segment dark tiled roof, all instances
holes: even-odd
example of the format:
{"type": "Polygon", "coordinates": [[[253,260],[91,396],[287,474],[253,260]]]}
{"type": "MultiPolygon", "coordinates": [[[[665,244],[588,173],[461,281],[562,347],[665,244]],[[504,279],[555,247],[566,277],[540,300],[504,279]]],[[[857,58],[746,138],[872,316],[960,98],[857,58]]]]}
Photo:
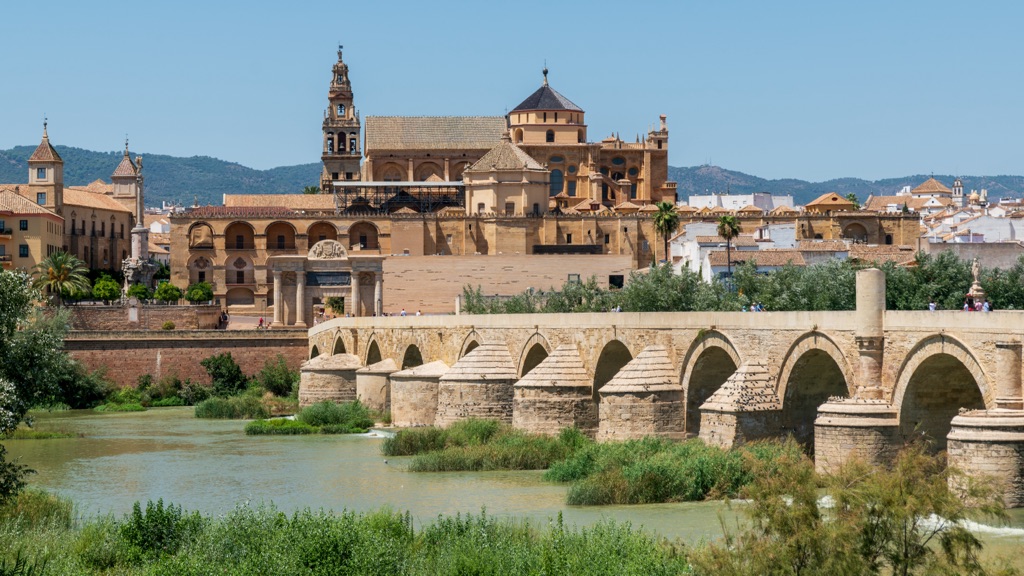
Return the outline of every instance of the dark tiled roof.
{"type": "Polygon", "coordinates": [[[570,111],[583,112],[583,110],[545,83],[537,90],[511,111],[516,111],[539,110],[566,110],[570,111]]]}
{"type": "Polygon", "coordinates": [[[379,150],[402,150],[489,149],[496,145],[506,131],[506,119],[501,116],[462,116],[440,117],[404,116],[367,116],[365,124],[367,153],[379,150]]]}
{"type": "Polygon", "coordinates": [[[282,218],[300,216],[297,212],[283,206],[201,206],[185,211],[189,218],[282,218]]]}

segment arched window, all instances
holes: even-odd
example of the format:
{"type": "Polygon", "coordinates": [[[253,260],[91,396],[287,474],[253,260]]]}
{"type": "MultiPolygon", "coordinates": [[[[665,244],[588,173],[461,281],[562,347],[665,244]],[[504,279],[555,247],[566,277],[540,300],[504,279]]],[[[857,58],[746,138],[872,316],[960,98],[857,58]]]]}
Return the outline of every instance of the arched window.
{"type": "Polygon", "coordinates": [[[338,104],[337,107],[337,115],[340,116],[344,116],[345,114],[345,106],[342,104],[338,104]]]}
{"type": "Polygon", "coordinates": [[[327,154],[333,154],[334,150],[334,133],[329,131],[327,141],[327,154]]]}
{"type": "Polygon", "coordinates": [[[548,130],[546,133],[546,142],[549,143],[553,143],[555,140],[555,135],[553,130],[548,130]]]}
{"type": "Polygon", "coordinates": [[[523,142],[523,130],[518,128],[517,128],[514,133],[515,134],[514,138],[515,144],[519,144],[523,142]]]}
{"type": "Polygon", "coordinates": [[[550,179],[550,195],[554,196],[560,193],[563,187],[563,175],[562,171],[558,169],[551,170],[550,179]]]}
{"type": "Polygon", "coordinates": [[[349,152],[352,153],[356,153],[357,149],[357,138],[356,138],[353,133],[352,137],[350,137],[349,142],[349,152]]]}

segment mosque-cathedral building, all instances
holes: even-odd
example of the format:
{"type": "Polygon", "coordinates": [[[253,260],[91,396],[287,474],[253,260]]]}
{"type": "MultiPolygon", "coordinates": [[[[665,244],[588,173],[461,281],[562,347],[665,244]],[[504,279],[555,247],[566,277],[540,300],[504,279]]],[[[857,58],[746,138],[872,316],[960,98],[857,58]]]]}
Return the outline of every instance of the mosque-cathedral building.
{"type": "MultiPolygon", "coordinates": [[[[182,288],[199,281],[210,282],[219,301],[241,313],[269,314],[273,309],[276,324],[310,325],[315,307],[331,296],[345,297],[345,312],[354,315],[389,313],[416,306],[397,285],[418,283],[419,291],[442,300],[435,311],[448,311],[465,278],[447,278],[447,285],[431,294],[428,279],[461,266],[472,266],[494,286],[513,286],[522,266],[550,270],[550,286],[560,286],[573,271],[614,286],[625,273],[664,258],[651,216],[660,201],[677,202],[676,183],[668,180],[668,128],[663,114],[656,128],[628,143],[615,134],[598,142],[589,141],[584,110],[549,85],[547,68],[540,87],[504,116],[359,116],[347,65],[339,48],[328,91],[328,106],[323,118],[321,194],[225,194],[223,206],[196,206],[171,216],[171,280],[182,288]],[[344,253],[344,261],[329,272],[298,261],[325,240],[331,254],[344,253]]],[[[875,242],[913,243],[918,228],[860,213],[857,217],[875,242]]],[[[845,225],[830,214],[801,214],[805,237],[838,238],[845,225]]],[[[740,213],[743,228],[782,218],[792,222],[795,214],[740,213]]],[[[710,216],[696,211],[680,211],[682,222],[710,216]]]]}

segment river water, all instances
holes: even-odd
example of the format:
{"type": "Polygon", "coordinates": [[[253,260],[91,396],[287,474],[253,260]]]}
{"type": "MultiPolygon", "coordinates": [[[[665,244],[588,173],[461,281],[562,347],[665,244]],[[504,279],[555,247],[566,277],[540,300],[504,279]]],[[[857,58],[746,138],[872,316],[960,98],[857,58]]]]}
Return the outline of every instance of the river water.
{"type": "MultiPolygon", "coordinates": [[[[380,453],[380,435],[320,436],[245,436],[242,421],[206,420],[192,418],[192,408],[162,408],[139,413],[108,414],[80,411],[35,414],[37,429],[59,429],[84,434],[83,438],[5,441],[10,454],[37,471],[30,484],[70,497],[84,515],[128,512],[135,501],[162,499],[209,514],[221,514],[241,503],[273,502],[280,510],[292,511],[304,508],[368,511],[387,506],[398,511],[409,511],[419,523],[429,522],[439,514],[475,513],[486,507],[488,514],[528,519],[533,523],[545,523],[561,512],[566,522],[587,526],[606,517],[628,522],[669,538],[692,542],[720,537],[723,523],[733,528],[742,520],[742,503],[707,502],[628,506],[571,507],[565,504],[566,486],[543,482],[540,472],[407,473],[405,458],[385,459],[380,453]]],[[[1024,510],[1014,510],[1008,527],[978,526],[978,531],[992,553],[1010,554],[1024,546],[1024,510]]]]}

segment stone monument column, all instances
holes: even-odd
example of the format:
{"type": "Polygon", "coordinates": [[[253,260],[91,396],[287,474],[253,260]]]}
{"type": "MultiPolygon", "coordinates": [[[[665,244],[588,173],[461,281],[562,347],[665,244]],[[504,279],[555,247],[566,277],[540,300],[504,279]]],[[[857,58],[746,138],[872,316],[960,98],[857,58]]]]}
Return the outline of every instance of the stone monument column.
{"type": "Polygon", "coordinates": [[[996,346],[996,394],[995,403],[997,409],[1014,410],[1024,410],[1024,400],[1022,392],[1021,354],[1022,346],[1020,341],[997,341],[996,346]]]}
{"type": "Polygon", "coordinates": [[[351,313],[353,317],[359,317],[360,299],[360,288],[359,273],[354,270],[351,273],[351,313]]]}
{"type": "Polygon", "coordinates": [[[274,306],[272,327],[278,327],[283,326],[283,321],[282,290],[282,270],[273,270],[273,290],[274,306]]]}
{"type": "Polygon", "coordinates": [[[856,397],[866,399],[879,399],[883,398],[882,377],[882,364],[884,352],[884,320],[886,283],[884,272],[876,268],[871,268],[856,272],[856,309],[857,327],[855,331],[855,338],[858,349],[858,363],[856,367],[856,397]]]}
{"type": "Polygon", "coordinates": [[[305,295],[306,277],[304,269],[296,272],[297,277],[296,294],[296,320],[295,327],[304,328],[307,326],[305,322],[305,295]]]}
{"type": "Polygon", "coordinates": [[[383,296],[382,277],[382,272],[375,272],[375,279],[374,302],[374,313],[377,317],[382,315],[382,300],[383,296]]]}

